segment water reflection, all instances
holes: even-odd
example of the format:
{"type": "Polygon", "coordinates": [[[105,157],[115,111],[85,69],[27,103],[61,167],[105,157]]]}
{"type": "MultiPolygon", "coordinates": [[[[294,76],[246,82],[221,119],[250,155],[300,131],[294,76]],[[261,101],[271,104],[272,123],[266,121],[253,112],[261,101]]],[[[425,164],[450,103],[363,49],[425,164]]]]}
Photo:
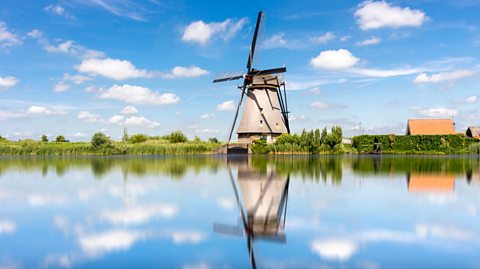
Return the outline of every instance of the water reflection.
{"type": "Polygon", "coordinates": [[[164,157],[0,158],[0,268],[132,268],[280,268],[479,268],[478,253],[480,249],[480,164],[479,159],[467,157],[321,156],[252,156],[248,158],[227,158],[211,156],[164,157]]]}
{"type": "Polygon", "coordinates": [[[250,261],[252,268],[257,268],[255,257],[254,242],[257,240],[267,240],[272,242],[283,243],[287,242],[284,230],[287,210],[288,196],[288,191],[290,179],[289,173],[284,174],[280,174],[275,170],[275,166],[267,165],[264,167],[259,167],[258,163],[254,165],[253,159],[239,157],[237,158],[230,158],[228,162],[229,178],[233,188],[236,202],[240,214],[241,224],[242,228],[218,224],[213,225],[215,232],[220,233],[246,236],[247,246],[250,261]],[[237,168],[237,178],[235,179],[231,169],[237,168]]]}

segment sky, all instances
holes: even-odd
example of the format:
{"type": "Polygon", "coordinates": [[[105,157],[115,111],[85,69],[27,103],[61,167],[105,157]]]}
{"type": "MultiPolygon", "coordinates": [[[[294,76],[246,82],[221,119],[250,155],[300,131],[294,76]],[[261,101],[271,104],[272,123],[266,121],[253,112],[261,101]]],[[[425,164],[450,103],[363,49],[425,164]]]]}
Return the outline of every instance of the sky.
{"type": "Polygon", "coordinates": [[[478,10],[480,6],[479,0],[433,1],[428,0],[414,1],[216,1],[152,0],[147,1],[115,0],[25,1],[3,0],[0,11],[0,135],[13,140],[30,138],[38,140],[43,133],[51,139],[60,134],[73,141],[88,141],[94,132],[101,131],[118,140],[126,127],[129,134],[140,133],[162,135],[180,129],[190,137],[227,139],[240,94],[237,88],[241,81],[213,84],[212,80],[220,74],[235,72],[244,72],[256,18],[260,9],[266,13],[253,66],[260,69],[287,66],[287,73],[282,77],[286,82],[292,132],[340,125],[347,137],[360,134],[392,133],[404,135],[408,118],[453,118],[457,132],[464,132],[467,126],[480,126],[479,92],[480,72],[479,50],[480,39],[478,10]]]}

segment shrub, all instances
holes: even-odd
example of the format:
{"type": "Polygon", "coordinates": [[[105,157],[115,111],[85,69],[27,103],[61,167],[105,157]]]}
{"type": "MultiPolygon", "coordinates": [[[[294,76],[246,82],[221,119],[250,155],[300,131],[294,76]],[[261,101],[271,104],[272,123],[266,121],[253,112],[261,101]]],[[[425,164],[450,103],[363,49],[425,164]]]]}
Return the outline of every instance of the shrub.
{"type": "Polygon", "coordinates": [[[55,142],[69,142],[68,139],[67,141],[63,135],[58,135],[55,140],[55,142]]]}
{"type": "Polygon", "coordinates": [[[144,134],[134,134],[136,135],[132,135],[128,140],[128,142],[135,144],[140,143],[142,143],[148,140],[148,136],[144,134]]]}
{"type": "Polygon", "coordinates": [[[94,148],[102,147],[110,144],[111,142],[110,138],[103,133],[101,132],[97,132],[92,136],[91,143],[94,148]]]}
{"type": "Polygon", "coordinates": [[[221,142],[215,137],[210,137],[212,138],[208,138],[208,140],[210,143],[214,143],[217,144],[221,142]]]}
{"type": "Polygon", "coordinates": [[[173,131],[173,132],[166,136],[165,138],[171,143],[183,143],[187,141],[188,139],[184,133],[180,131],[173,131]]]}
{"type": "Polygon", "coordinates": [[[408,136],[404,135],[395,136],[395,142],[391,144],[389,135],[364,135],[360,136],[353,137],[353,147],[357,149],[359,153],[368,153],[372,152],[374,142],[381,143],[383,153],[411,153],[420,152],[433,153],[450,154],[469,153],[469,145],[476,143],[475,139],[469,138],[463,135],[412,135],[408,136]]]}
{"type": "Polygon", "coordinates": [[[41,141],[45,143],[48,142],[48,137],[46,135],[42,135],[41,137],[41,141]]]}
{"type": "Polygon", "coordinates": [[[260,139],[260,140],[253,141],[251,147],[252,153],[257,154],[267,154],[269,153],[269,149],[268,145],[265,140],[260,139]]]}

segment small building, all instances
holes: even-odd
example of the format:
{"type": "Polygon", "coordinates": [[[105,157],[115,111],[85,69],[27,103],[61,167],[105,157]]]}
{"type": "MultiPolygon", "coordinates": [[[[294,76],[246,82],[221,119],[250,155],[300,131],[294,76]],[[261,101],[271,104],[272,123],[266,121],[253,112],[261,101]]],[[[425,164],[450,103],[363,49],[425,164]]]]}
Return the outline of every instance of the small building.
{"type": "Polygon", "coordinates": [[[473,138],[480,139],[480,127],[468,127],[467,131],[466,132],[466,136],[469,137],[473,138]]]}
{"type": "Polygon", "coordinates": [[[450,135],[456,134],[455,129],[454,123],[453,123],[452,119],[408,119],[407,126],[406,135],[450,135]]]}

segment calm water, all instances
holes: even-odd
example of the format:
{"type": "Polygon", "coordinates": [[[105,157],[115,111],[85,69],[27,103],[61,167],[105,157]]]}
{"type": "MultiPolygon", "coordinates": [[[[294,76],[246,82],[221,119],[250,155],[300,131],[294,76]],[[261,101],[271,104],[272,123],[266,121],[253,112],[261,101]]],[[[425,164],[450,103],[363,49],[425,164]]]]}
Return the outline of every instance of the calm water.
{"type": "Polygon", "coordinates": [[[255,266],[259,268],[480,268],[480,160],[475,158],[416,157],[384,157],[380,158],[364,157],[339,157],[227,158],[219,157],[97,158],[0,158],[0,268],[247,268],[255,266]]]}

